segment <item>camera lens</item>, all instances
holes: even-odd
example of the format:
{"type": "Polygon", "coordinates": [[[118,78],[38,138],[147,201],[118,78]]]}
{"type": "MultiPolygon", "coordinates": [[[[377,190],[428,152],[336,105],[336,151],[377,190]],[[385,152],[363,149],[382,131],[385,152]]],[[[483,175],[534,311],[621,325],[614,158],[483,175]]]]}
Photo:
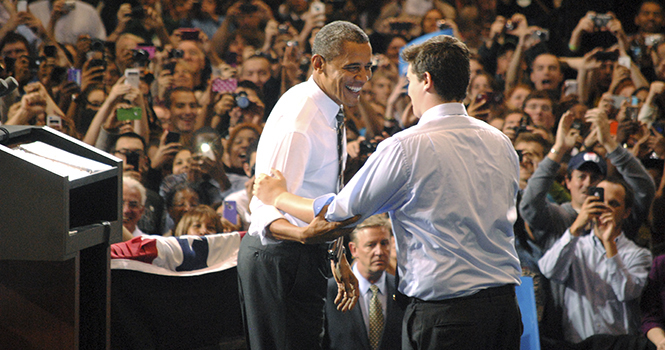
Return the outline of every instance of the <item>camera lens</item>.
{"type": "Polygon", "coordinates": [[[246,93],[244,92],[240,92],[236,94],[235,99],[237,106],[243,109],[249,107],[250,103],[246,93]]]}

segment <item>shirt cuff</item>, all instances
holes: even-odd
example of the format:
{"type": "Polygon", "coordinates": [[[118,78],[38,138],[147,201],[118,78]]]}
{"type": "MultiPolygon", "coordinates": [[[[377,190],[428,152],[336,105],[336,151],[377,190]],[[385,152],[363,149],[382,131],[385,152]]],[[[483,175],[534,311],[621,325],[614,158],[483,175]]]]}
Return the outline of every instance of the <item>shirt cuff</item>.
{"type": "Polygon", "coordinates": [[[280,211],[275,208],[271,206],[264,205],[254,210],[255,217],[260,217],[261,219],[257,221],[253,221],[250,225],[249,234],[260,238],[262,245],[275,244],[282,242],[265,236],[271,223],[275,221],[284,217],[280,211]]]}
{"type": "Polygon", "coordinates": [[[317,197],[313,202],[313,211],[315,216],[317,216],[323,208],[323,207],[332,203],[332,202],[335,198],[335,194],[330,193],[317,197]]]}

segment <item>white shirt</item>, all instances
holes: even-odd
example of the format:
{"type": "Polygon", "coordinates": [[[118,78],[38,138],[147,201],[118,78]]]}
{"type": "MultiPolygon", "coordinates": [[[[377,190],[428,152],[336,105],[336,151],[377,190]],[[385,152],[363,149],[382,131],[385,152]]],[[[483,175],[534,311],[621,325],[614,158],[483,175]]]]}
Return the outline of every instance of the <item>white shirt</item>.
{"type": "Polygon", "coordinates": [[[620,335],[625,334],[637,334],[640,320],[639,298],[646,284],[652,259],[649,251],[636,245],[622,234],[616,240],[618,254],[608,259],[603,243],[592,233],[581,237],[573,236],[567,230],[543,256],[538,263],[541,271],[545,277],[566,287],[563,295],[564,307],[562,324],[565,340],[576,343],[596,334],[620,335]]]}
{"type": "MultiPolygon", "coordinates": [[[[368,336],[370,328],[369,322],[369,308],[372,297],[372,292],[370,288],[372,284],[362,276],[358,270],[357,263],[353,265],[352,270],[358,280],[359,288],[363,302],[359,303],[361,308],[363,318],[368,336]]],[[[381,302],[384,321],[385,324],[387,309],[387,296],[385,270],[382,275],[375,284],[378,288],[378,297],[380,302],[381,302]]]]}
{"type": "Polygon", "coordinates": [[[361,221],[372,215],[385,212],[389,213],[396,239],[400,281],[398,288],[405,295],[431,301],[471,295],[483,289],[510,284],[520,285],[521,268],[514,244],[513,224],[516,219],[515,203],[519,177],[519,167],[517,155],[509,139],[494,127],[468,116],[463,104],[449,103],[433,107],[425,112],[417,125],[401,132],[381,142],[365,164],[337,196],[328,195],[316,198],[313,211],[318,212],[325,203],[333,198],[325,219],[339,221],[361,213],[361,221]]]}
{"type": "MultiPolygon", "coordinates": [[[[281,97],[270,114],[258,144],[256,164],[256,174],[264,173],[269,174],[271,167],[280,170],[286,179],[288,191],[302,197],[313,198],[328,192],[335,192],[338,176],[338,166],[336,116],[340,107],[318,87],[310,76],[310,79],[291,88],[281,97]]],[[[278,243],[279,241],[265,237],[266,229],[272,222],[280,218],[285,218],[291,223],[298,226],[306,226],[306,223],[288,214],[283,214],[274,207],[263,204],[258,198],[254,197],[250,202],[251,216],[251,223],[248,234],[260,237],[263,244],[278,243]]],[[[343,150],[346,150],[345,138],[343,138],[343,150]]]]}
{"type": "MultiPolygon", "coordinates": [[[[86,2],[80,1],[75,1],[75,8],[57,21],[54,31],[56,39],[59,43],[65,43],[75,45],[79,35],[87,34],[94,39],[106,40],[106,30],[96,9],[86,2]]],[[[29,9],[32,14],[41,21],[44,27],[47,28],[51,16],[52,8],[51,4],[49,0],[39,0],[29,4],[29,9]]]]}
{"type": "Polygon", "coordinates": [[[135,237],[141,236],[146,234],[145,233],[141,231],[137,224],[136,229],[132,232],[132,236],[135,237]]]}

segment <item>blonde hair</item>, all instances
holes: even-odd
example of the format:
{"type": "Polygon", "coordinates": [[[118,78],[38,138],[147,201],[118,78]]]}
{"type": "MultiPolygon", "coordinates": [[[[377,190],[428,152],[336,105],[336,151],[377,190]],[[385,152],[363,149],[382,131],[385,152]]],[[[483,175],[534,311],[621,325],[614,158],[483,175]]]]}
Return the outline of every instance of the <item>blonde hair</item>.
{"type": "Polygon", "coordinates": [[[215,224],[216,232],[217,233],[223,232],[223,228],[219,217],[215,211],[209,206],[205,205],[198,205],[193,209],[184,214],[177,226],[174,232],[174,236],[177,237],[188,234],[188,230],[195,222],[204,221],[210,221],[215,224]]]}

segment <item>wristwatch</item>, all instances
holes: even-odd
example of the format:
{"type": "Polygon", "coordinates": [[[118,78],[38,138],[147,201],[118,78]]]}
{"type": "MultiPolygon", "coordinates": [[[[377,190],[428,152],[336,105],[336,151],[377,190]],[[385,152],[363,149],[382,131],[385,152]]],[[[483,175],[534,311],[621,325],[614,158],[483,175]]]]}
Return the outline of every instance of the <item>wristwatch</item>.
{"type": "Polygon", "coordinates": [[[340,237],[331,243],[328,249],[327,254],[327,258],[337,264],[345,252],[345,250],[343,242],[343,237],[340,237]]]}

